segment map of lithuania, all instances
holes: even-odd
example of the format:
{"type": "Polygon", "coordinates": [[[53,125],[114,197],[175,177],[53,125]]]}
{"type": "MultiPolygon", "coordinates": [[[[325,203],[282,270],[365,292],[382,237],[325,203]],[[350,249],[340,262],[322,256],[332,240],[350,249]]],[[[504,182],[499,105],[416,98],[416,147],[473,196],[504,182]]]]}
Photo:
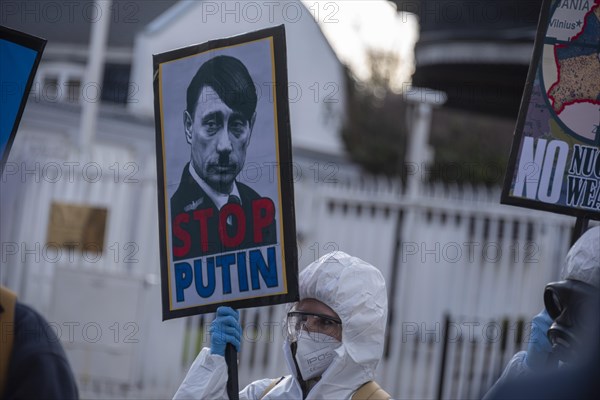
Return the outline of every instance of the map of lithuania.
{"type": "MultiPolygon", "coordinates": [[[[552,106],[556,114],[560,114],[567,105],[578,103],[590,103],[600,105],[600,7],[597,0],[596,3],[585,16],[581,31],[568,42],[554,45],[555,56],[558,80],[548,90],[547,94],[552,102],[552,106]]],[[[581,24],[580,20],[577,25],[581,24]]]]}

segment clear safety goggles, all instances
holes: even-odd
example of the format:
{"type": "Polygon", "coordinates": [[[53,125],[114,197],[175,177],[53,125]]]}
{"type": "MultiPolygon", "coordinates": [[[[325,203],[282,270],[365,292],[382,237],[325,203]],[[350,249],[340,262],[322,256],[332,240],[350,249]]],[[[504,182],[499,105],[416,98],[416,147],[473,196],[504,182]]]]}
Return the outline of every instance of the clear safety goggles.
{"type": "Polygon", "coordinates": [[[341,337],[342,321],[336,318],[322,314],[312,313],[297,311],[290,311],[287,315],[287,333],[289,342],[295,342],[301,334],[306,334],[314,340],[318,341],[337,340],[336,337],[341,337]],[[316,335],[317,333],[327,335],[326,337],[320,335],[316,335]]]}

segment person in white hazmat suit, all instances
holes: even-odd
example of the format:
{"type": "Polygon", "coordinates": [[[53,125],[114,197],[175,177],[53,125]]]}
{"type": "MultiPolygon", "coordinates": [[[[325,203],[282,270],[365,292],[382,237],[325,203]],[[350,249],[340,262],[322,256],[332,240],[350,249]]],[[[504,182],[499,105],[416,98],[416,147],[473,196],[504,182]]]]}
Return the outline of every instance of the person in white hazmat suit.
{"type": "Polygon", "coordinates": [[[521,351],[514,355],[498,380],[485,397],[494,398],[502,386],[511,380],[530,377],[539,374],[546,374],[559,363],[568,365],[587,360],[589,354],[595,355],[598,351],[598,337],[600,337],[599,299],[600,287],[600,226],[588,230],[574,243],[567,255],[565,265],[560,273],[561,281],[548,284],[544,291],[545,309],[533,318],[527,351],[521,351]]]}
{"type": "MultiPolygon", "coordinates": [[[[240,392],[240,400],[311,399],[350,399],[362,385],[373,380],[376,368],[382,357],[387,316],[387,293],[384,278],[377,268],[360,259],[339,251],[325,255],[305,268],[299,275],[300,301],[293,306],[287,316],[287,336],[284,341],[283,350],[290,374],[280,379],[263,379],[251,383],[240,392]]],[[[211,349],[204,348],[197,357],[175,395],[174,399],[226,399],[227,368],[222,344],[228,342],[239,348],[241,332],[236,311],[226,307],[220,307],[211,328],[212,336],[219,330],[222,334],[211,340],[211,349]]],[[[377,394],[369,398],[390,398],[380,387],[377,394]]]]}

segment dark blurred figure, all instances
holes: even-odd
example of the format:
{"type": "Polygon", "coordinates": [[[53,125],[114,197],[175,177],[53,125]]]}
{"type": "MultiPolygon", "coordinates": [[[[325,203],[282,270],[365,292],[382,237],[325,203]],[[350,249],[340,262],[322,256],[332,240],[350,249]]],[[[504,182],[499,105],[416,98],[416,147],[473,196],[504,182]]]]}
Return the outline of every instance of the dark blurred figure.
{"type": "Polygon", "coordinates": [[[521,377],[511,380],[499,381],[485,396],[483,400],[509,399],[600,399],[600,354],[597,346],[596,351],[589,356],[585,362],[580,362],[575,365],[567,365],[555,370],[521,377]]]}
{"type": "Polygon", "coordinates": [[[79,399],[78,391],[74,377],[59,339],[43,317],[33,309],[17,301],[15,295],[4,287],[0,285],[0,394],[2,399],[79,399]]]}
{"type": "Polygon", "coordinates": [[[587,231],[571,248],[567,256],[566,265],[561,274],[562,281],[549,283],[544,290],[544,299],[545,309],[533,319],[530,340],[527,351],[518,352],[511,360],[500,378],[486,395],[484,399],[551,398],[557,399],[588,398],[600,398],[600,226],[587,231]]]}

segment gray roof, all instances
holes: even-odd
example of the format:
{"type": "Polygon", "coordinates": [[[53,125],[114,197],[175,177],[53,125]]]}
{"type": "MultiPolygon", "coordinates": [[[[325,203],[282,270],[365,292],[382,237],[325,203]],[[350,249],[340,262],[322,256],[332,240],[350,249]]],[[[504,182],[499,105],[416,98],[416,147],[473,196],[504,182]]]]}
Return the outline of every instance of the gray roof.
{"type": "MultiPolygon", "coordinates": [[[[97,20],[96,6],[93,0],[83,0],[67,2],[56,1],[22,0],[5,4],[0,20],[2,25],[47,39],[51,43],[86,45],[90,42],[91,23],[97,20]]],[[[108,45],[112,47],[133,47],[135,35],[146,27],[149,23],[176,3],[176,0],[113,0],[111,22],[108,45]]]]}

